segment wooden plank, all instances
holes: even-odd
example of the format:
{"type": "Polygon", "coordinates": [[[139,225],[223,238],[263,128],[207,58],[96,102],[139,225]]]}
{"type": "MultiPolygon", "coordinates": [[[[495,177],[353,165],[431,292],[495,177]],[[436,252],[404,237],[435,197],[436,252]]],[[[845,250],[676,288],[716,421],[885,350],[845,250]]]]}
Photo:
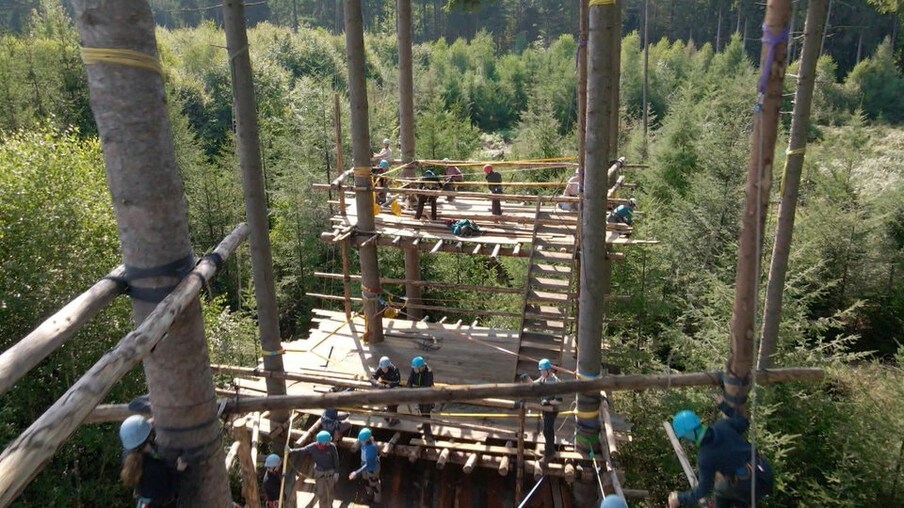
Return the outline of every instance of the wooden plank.
{"type": "Polygon", "coordinates": [[[669,421],[663,421],[662,424],[665,430],[669,440],[677,456],[682,468],[691,488],[697,487],[697,478],[684,450],[675,434],[669,421]]]}
{"type": "Polygon", "coordinates": [[[494,247],[490,256],[492,258],[498,258],[500,252],[501,246],[500,244],[496,244],[494,247]]]}
{"type": "Polygon", "coordinates": [[[442,240],[438,240],[434,246],[430,251],[431,254],[434,254],[438,251],[443,247],[444,241],[442,240]]]}
{"type": "Polygon", "coordinates": [[[477,243],[474,248],[472,252],[473,255],[478,255],[482,247],[482,245],[481,243],[477,243]]]}
{"type": "MultiPolygon", "coordinates": [[[[478,453],[482,455],[509,455],[513,456],[517,455],[518,451],[517,447],[494,445],[489,445],[473,442],[426,441],[421,437],[415,437],[409,440],[409,444],[429,448],[450,448],[454,450],[470,453],[478,453]]],[[[560,451],[553,457],[558,459],[581,460],[587,460],[578,452],[560,451]]],[[[525,449],[525,456],[532,457],[543,458],[542,452],[532,449],[525,449]]]]}

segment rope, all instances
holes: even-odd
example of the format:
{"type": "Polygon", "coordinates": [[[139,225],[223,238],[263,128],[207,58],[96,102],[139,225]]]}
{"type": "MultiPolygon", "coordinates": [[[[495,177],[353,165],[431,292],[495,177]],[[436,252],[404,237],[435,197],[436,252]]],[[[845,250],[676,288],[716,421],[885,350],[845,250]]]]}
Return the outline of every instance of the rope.
{"type": "Polygon", "coordinates": [[[148,54],[134,50],[114,48],[90,48],[82,47],[80,50],[81,58],[86,65],[99,64],[116,64],[148,70],[163,76],[164,72],[162,66],[157,58],[148,54]]]}
{"type": "Polygon", "coordinates": [[[600,490],[601,496],[605,496],[605,491],[603,487],[603,484],[600,471],[600,468],[597,462],[596,457],[592,449],[589,451],[589,455],[594,465],[594,469],[600,490]]]}
{"type": "Polygon", "coordinates": [[[525,497],[521,502],[517,508],[522,508],[526,507],[528,502],[532,496],[546,477],[545,475],[538,480],[534,486],[525,497]]]}

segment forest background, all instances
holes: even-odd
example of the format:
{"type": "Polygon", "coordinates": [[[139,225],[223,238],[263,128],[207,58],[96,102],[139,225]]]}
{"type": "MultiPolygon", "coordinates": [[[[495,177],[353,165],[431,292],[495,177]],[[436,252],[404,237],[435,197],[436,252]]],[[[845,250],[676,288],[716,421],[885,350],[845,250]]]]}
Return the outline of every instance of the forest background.
{"type": "MultiPolygon", "coordinates": [[[[820,61],[776,365],[822,366],[831,373],[824,385],[785,385],[756,390],[753,437],[776,464],[779,484],[774,506],[904,506],[904,390],[902,332],[904,317],[904,82],[899,31],[903,15],[900,3],[833,2],[820,61]]],[[[656,247],[630,249],[613,272],[613,291],[631,298],[612,305],[605,358],[628,374],[720,369],[725,362],[744,179],[755,94],[763,4],[680,0],[651,3],[649,26],[649,138],[643,138],[641,1],[626,0],[622,46],[620,154],[651,166],[629,174],[642,210],[635,235],[661,241],[656,247]]],[[[65,4],[48,0],[1,0],[0,15],[0,348],[5,349],[120,262],[118,241],[76,33],[65,4]]],[[[439,0],[414,0],[416,139],[419,158],[477,159],[558,157],[576,154],[575,70],[577,2],[513,0],[444,6],[439,0]]],[[[331,214],[326,193],[310,187],[337,174],[333,129],[332,95],[345,95],[346,72],[339,0],[273,0],[248,7],[250,46],[259,111],[282,333],[286,340],[305,338],[312,308],[333,305],[304,295],[308,292],[340,294],[342,290],[312,273],[341,271],[338,252],[318,240],[331,214]]],[[[219,241],[244,214],[232,129],[231,84],[219,11],[190,0],[154,0],[176,148],[190,210],[192,242],[199,255],[219,241]]],[[[0,447],[24,429],[86,369],[132,327],[128,303],[121,299],[0,399],[0,447]]],[[[69,441],[16,505],[111,506],[128,502],[130,492],[118,485],[119,449],[113,426],[87,426],[69,441]]],[[[650,506],[660,506],[668,490],[682,487],[683,476],[658,423],[679,408],[692,407],[714,418],[707,390],[670,390],[618,394],[614,407],[634,424],[632,441],[622,452],[629,485],[651,490],[650,506]]],[[[249,366],[259,358],[248,254],[241,250],[211,287],[203,305],[213,361],[249,366]]],[[[398,99],[394,1],[365,0],[364,5],[371,140],[398,139],[398,99]]],[[[422,259],[425,279],[521,287],[525,271],[522,259],[508,259],[494,265],[479,257],[439,254],[422,259]]],[[[466,308],[519,311],[519,301],[504,294],[478,298],[453,291],[427,290],[424,303],[466,308]]],[[[108,401],[122,402],[145,391],[140,368],[116,386],[108,401]]],[[[379,260],[383,276],[403,278],[401,255],[384,249],[379,260]]],[[[565,169],[505,175],[507,180],[566,180],[565,169]]],[[[802,30],[806,4],[795,2],[795,36],[802,30]]],[[[786,81],[786,111],[790,111],[796,61],[786,81]]],[[[481,324],[516,329],[517,323],[496,316],[481,324]]],[[[771,210],[763,263],[768,263],[775,209],[771,210]]],[[[779,137],[777,161],[782,164],[786,139],[779,137]]],[[[347,105],[343,105],[343,133],[349,133],[347,105]]],[[[344,160],[349,160],[349,139],[343,139],[344,160]]],[[[791,115],[783,115],[780,128],[787,131],[791,115]]],[[[781,170],[773,186],[777,204],[781,170]]],[[[798,57],[800,40],[790,50],[798,57]]]]}

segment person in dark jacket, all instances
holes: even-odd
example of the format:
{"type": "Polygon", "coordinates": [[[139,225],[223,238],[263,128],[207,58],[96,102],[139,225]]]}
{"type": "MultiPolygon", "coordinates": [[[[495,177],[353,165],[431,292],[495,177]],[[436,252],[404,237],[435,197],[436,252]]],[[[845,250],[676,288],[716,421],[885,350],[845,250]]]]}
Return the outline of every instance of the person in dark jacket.
{"type": "MultiPolygon", "coordinates": [[[[429,202],[431,209],[430,217],[433,221],[437,219],[437,202],[438,196],[432,195],[418,194],[418,199],[416,209],[415,218],[418,219],[422,218],[425,203],[429,202]]],[[[425,170],[420,180],[419,185],[421,189],[428,190],[440,190],[442,187],[440,179],[432,170],[425,170]]]]}
{"type": "Polygon", "coordinates": [[[265,459],[265,469],[261,485],[266,508],[278,508],[282,486],[282,480],[283,476],[280,468],[282,461],[278,455],[274,454],[269,454],[265,459]]]}
{"type": "MultiPolygon", "coordinates": [[[[555,423],[561,402],[561,398],[556,396],[546,396],[541,399],[541,404],[543,408],[543,432],[545,441],[544,452],[544,457],[549,458],[555,455],[555,423]]],[[[543,358],[538,363],[539,377],[532,383],[539,384],[552,384],[560,381],[553,371],[551,360],[543,358]]]]}
{"type": "Polygon", "coordinates": [[[621,223],[629,225],[629,226],[633,224],[633,213],[637,206],[637,202],[635,198],[630,198],[627,204],[622,204],[615,208],[611,214],[607,218],[607,222],[612,223],[621,223]]]}
{"type": "Polygon", "coordinates": [[[351,423],[347,420],[350,413],[338,411],[336,408],[326,408],[323,412],[320,418],[321,428],[330,433],[334,441],[340,440],[343,434],[351,428],[351,423]]]}
{"type": "Polygon", "coordinates": [[[313,459],[314,463],[313,476],[315,480],[315,495],[319,503],[320,508],[332,508],[333,504],[335,487],[339,477],[339,459],[337,447],[332,441],[331,433],[322,429],[316,436],[316,441],[301,448],[289,448],[290,457],[301,457],[309,454],[313,459]]]}
{"type": "Polygon", "coordinates": [[[186,469],[187,463],[180,456],[173,465],[162,458],[157,449],[150,422],[141,415],[132,415],[121,424],[119,435],[125,452],[120,477],[126,487],[133,487],[138,508],[155,508],[175,505],[178,491],[179,473],[186,469]]]}
{"type": "Polygon", "coordinates": [[[758,454],[755,465],[751,465],[751,445],[743,436],[749,425],[748,420],[718,396],[716,400],[721,411],[727,418],[721,419],[709,426],[702,424],[698,416],[690,410],[684,410],[677,413],[673,419],[672,426],[677,437],[693,442],[698,446],[697,460],[700,478],[696,487],[687,491],[669,493],[668,508],[694,504],[714,490],[716,508],[747,508],[751,497],[751,483],[754,475],[756,479],[755,497],[759,499],[771,493],[773,476],[771,467],[765,457],[758,454]]]}
{"type": "MultiPolygon", "coordinates": [[[[415,356],[411,362],[411,372],[406,385],[410,388],[429,388],[434,386],[433,373],[422,356],[415,356]]],[[[434,407],[434,403],[419,403],[418,407],[422,417],[426,418],[430,418],[430,413],[434,407]]],[[[431,425],[427,422],[417,427],[424,432],[425,438],[432,439],[432,434],[431,425]]]]}
{"type": "MultiPolygon", "coordinates": [[[[370,382],[374,386],[387,389],[396,388],[400,386],[401,376],[399,369],[392,363],[389,357],[384,356],[379,359],[378,367],[372,375],[370,382]]],[[[395,413],[398,411],[398,404],[390,404],[386,406],[386,412],[395,413]]],[[[399,424],[400,420],[393,417],[385,417],[386,421],[392,426],[399,424]]]]}
{"type": "MultiPolygon", "coordinates": [[[[485,174],[485,178],[488,183],[488,187],[491,193],[496,194],[503,194],[502,179],[502,175],[495,171],[492,165],[487,164],[483,168],[485,174]]],[[[493,199],[491,202],[491,210],[493,215],[498,216],[502,215],[501,205],[499,199],[493,199]]]]}

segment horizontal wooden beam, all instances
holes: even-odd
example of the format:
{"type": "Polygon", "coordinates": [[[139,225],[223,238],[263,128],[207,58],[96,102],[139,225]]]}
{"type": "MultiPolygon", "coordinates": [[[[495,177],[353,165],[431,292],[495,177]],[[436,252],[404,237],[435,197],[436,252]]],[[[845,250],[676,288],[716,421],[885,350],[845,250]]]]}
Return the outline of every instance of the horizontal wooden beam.
{"type": "MultiPolygon", "coordinates": [[[[9,505],[109,392],[112,386],[147,356],[167,333],[177,316],[196,299],[200,291],[216,272],[218,263],[208,258],[202,258],[192,271],[187,274],[170,294],[164,298],[136,329],[124,337],[67,390],[46,412],[37,419],[0,454],[0,507],[9,505]]],[[[224,262],[247,236],[249,228],[244,222],[234,229],[217,247],[214,252],[224,262]]]]}
{"type": "MultiPolygon", "coordinates": [[[[459,191],[452,191],[389,187],[369,187],[365,188],[345,187],[350,192],[360,190],[364,190],[380,192],[388,192],[394,194],[406,194],[432,196],[449,196],[457,198],[472,198],[486,200],[515,201],[519,202],[528,201],[535,201],[539,198],[542,203],[580,203],[581,197],[564,196],[560,194],[550,195],[514,194],[510,193],[494,194],[487,192],[459,191]]],[[[629,203],[628,199],[614,198],[608,201],[607,206],[629,203]]],[[[334,188],[327,184],[312,184],[313,188],[319,190],[328,190],[334,188]]],[[[503,184],[504,187],[509,184],[503,184]]]]}
{"type": "MultiPolygon", "coordinates": [[[[421,280],[411,281],[404,279],[381,277],[380,284],[410,284],[419,287],[441,289],[448,289],[468,291],[519,294],[523,294],[523,289],[494,286],[485,286],[438,282],[421,280]]],[[[344,275],[339,273],[315,272],[314,276],[322,278],[337,280],[344,280],[344,275]]],[[[350,274],[349,279],[355,281],[360,281],[362,276],[355,274],[350,274]]]]}
{"type": "Polygon", "coordinates": [[[126,286],[123,278],[125,274],[124,266],[120,265],[86,291],[72,300],[61,309],[42,323],[37,328],[0,355],[0,395],[4,394],[22,377],[65,342],[86,323],[124,291],[126,286]]]}
{"type": "MultiPolygon", "coordinates": [[[[536,398],[546,396],[597,392],[601,390],[618,391],[629,391],[700,386],[719,386],[721,377],[719,372],[698,372],[694,373],[667,375],[639,375],[605,376],[590,380],[563,381],[555,384],[488,384],[448,387],[399,390],[384,390],[376,389],[352,392],[335,392],[313,395],[293,395],[262,397],[249,397],[228,401],[226,408],[230,413],[246,413],[254,411],[335,407],[352,407],[367,404],[394,404],[460,401],[492,397],[509,397],[517,399],[536,398]]],[[[794,381],[816,382],[824,378],[824,370],[816,368],[785,368],[759,371],[755,375],[758,384],[769,384],[794,381]]]]}

